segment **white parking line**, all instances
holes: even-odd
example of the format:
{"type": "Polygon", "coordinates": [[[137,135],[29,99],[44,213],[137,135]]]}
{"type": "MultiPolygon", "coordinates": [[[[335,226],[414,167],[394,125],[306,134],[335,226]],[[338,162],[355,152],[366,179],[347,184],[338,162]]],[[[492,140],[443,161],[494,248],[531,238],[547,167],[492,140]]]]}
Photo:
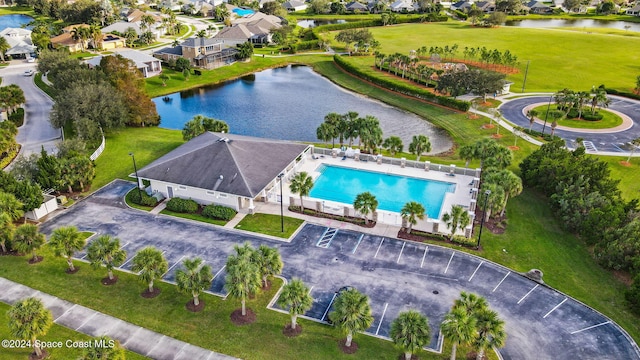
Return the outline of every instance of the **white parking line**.
{"type": "Polygon", "coordinates": [[[468,280],[469,283],[473,278],[477,272],[478,270],[484,262],[485,261],[481,261],[473,273],[468,280]]]}
{"type": "Polygon", "coordinates": [[[334,294],[331,301],[327,307],[321,319],[319,320],[324,321],[325,318],[329,310],[337,295],[337,293],[334,293],[334,294]]]}
{"type": "Polygon", "coordinates": [[[355,254],[356,251],[364,236],[364,234],[361,234],[359,239],[356,245],[352,251],[352,254],[355,254]]]}
{"type": "Polygon", "coordinates": [[[406,244],[406,242],[404,242],[400,253],[397,259],[397,263],[399,263],[400,260],[404,249],[406,244]]]}
{"type": "Polygon", "coordinates": [[[131,243],[129,242],[128,242],[122,246],[121,247],[120,249],[122,249],[131,243]]]}
{"type": "Polygon", "coordinates": [[[519,304],[529,295],[540,285],[536,284],[533,288],[518,301],[517,304],[519,304]]]}
{"type": "Polygon", "coordinates": [[[226,267],[226,265],[224,265],[213,277],[211,280],[212,283],[213,281],[226,267]]]}
{"type": "Polygon", "coordinates": [[[168,269],[161,277],[161,278],[168,274],[170,270],[180,263],[180,261],[185,257],[184,254],[181,258],[180,257],[176,263],[175,263],[170,267],[168,269]]]}
{"type": "Polygon", "coordinates": [[[309,290],[308,294],[311,294],[312,290],[313,290],[314,286],[311,286],[309,290]]]}
{"type": "Polygon", "coordinates": [[[385,303],[385,306],[382,315],[380,319],[380,321],[376,330],[376,333],[374,334],[378,335],[380,327],[383,321],[386,311],[387,311],[388,303],[385,303]]]}
{"type": "Polygon", "coordinates": [[[502,283],[509,275],[511,273],[510,270],[496,286],[492,291],[493,292],[495,292],[497,289],[502,283]]]}
{"type": "Polygon", "coordinates": [[[576,334],[581,332],[584,331],[594,328],[604,325],[612,323],[609,321],[607,321],[605,322],[591,326],[575,331],[574,331],[569,334],[576,334]]]}
{"type": "Polygon", "coordinates": [[[428,246],[426,246],[424,252],[421,263],[420,268],[422,268],[424,263],[425,258],[428,250],[428,246]]]}
{"type": "Polygon", "coordinates": [[[565,296],[564,300],[557,305],[553,308],[547,313],[543,316],[543,319],[547,317],[549,315],[559,307],[565,302],[567,301],[567,299],[565,296]]]}
{"type": "Polygon", "coordinates": [[[444,271],[445,275],[447,273],[448,269],[453,258],[455,254],[455,252],[452,252],[452,254],[446,267],[444,271]]]}
{"type": "Polygon", "coordinates": [[[384,238],[383,238],[380,243],[374,256],[374,258],[377,258],[377,256],[382,245],[384,241],[384,238]]]}
{"type": "Polygon", "coordinates": [[[120,266],[118,267],[121,269],[123,269],[126,264],[132,260],[134,260],[132,259],[136,256],[132,256],[132,257],[120,266]]]}

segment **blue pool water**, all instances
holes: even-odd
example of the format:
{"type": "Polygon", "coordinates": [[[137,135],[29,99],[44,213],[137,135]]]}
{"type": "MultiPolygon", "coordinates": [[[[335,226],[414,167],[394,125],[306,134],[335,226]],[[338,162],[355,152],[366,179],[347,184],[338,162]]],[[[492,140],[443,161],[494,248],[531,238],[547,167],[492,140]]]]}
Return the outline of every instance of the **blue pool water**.
{"type": "Polygon", "coordinates": [[[243,17],[249,15],[254,14],[254,11],[246,9],[238,8],[233,8],[235,9],[231,10],[239,16],[243,17]]]}
{"type": "Polygon", "coordinates": [[[318,169],[321,174],[316,180],[309,196],[313,198],[321,199],[348,204],[353,204],[356,196],[362,192],[369,191],[375,196],[379,203],[378,209],[399,213],[407,202],[414,201],[421,203],[425,208],[428,218],[439,218],[444,197],[447,192],[454,193],[456,185],[452,183],[408,177],[327,165],[323,165],[318,169]]]}

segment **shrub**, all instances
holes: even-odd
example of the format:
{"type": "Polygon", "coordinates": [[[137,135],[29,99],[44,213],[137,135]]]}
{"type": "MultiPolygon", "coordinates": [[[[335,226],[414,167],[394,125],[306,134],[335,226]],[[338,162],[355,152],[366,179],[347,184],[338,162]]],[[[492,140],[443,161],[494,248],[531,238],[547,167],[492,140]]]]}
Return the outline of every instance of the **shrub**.
{"type": "Polygon", "coordinates": [[[156,198],[153,197],[148,195],[145,191],[136,191],[135,189],[130,191],[128,195],[128,200],[136,204],[146,206],[154,206],[158,203],[157,202],[156,198]],[[142,195],[142,199],[141,200],[140,195],[142,195]]]}
{"type": "Polygon", "coordinates": [[[237,213],[234,209],[227,207],[219,205],[208,205],[203,208],[202,215],[208,218],[225,220],[228,221],[232,219],[237,213]]]}
{"type": "Polygon", "coordinates": [[[467,238],[463,236],[459,235],[454,235],[452,239],[451,238],[452,243],[459,244],[465,246],[475,246],[477,243],[475,239],[471,238],[467,238]]]}
{"type": "Polygon", "coordinates": [[[181,213],[196,213],[199,207],[198,203],[191,199],[173,198],[167,202],[166,208],[171,211],[181,213]]]}
{"type": "Polygon", "coordinates": [[[628,303],[631,310],[636,314],[640,314],[640,275],[636,275],[632,284],[625,292],[625,297],[628,303]]]}
{"type": "Polygon", "coordinates": [[[17,110],[9,115],[8,118],[11,121],[18,127],[22,126],[24,122],[24,108],[18,108],[17,110]]]}

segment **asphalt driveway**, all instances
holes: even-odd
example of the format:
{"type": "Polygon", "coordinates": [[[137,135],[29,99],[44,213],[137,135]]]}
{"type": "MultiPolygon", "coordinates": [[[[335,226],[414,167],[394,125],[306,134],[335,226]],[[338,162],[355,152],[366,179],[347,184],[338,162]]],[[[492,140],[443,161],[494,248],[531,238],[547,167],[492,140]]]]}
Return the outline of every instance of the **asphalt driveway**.
{"type": "Polygon", "coordinates": [[[506,359],[640,359],[638,347],[619,326],[599,313],[555,290],[538,284],[509,269],[468,254],[432,245],[420,244],[340,229],[329,229],[323,225],[306,224],[290,243],[276,241],[213,226],[129,209],[122,201],[124,194],[135,185],[118,179],[63,213],[42,225],[42,231],[48,233],[61,225],[76,225],[80,230],[118,236],[129,256],[122,268],[127,269],[135,252],[150,244],[164,251],[171,267],[164,279],[173,282],[174,272],[184,258],[199,256],[212,266],[215,278],[209,291],[224,297],[224,264],[234,245],[249,241],[255,246],[263,244],[278,248],[285,264],[283,275],[286,279],[301,278],[311,289],[315,305],[305,316],[317,321],[325,321],[336,291],[343,286],[353,286],[370,296],[374,322],[367,334],[384,338],[388,336],[390,324],[401,311],[415,309],[428,316],[433,335],[429,347],[436,352],[441,350],[442,341],[438,330],[444,315],[462,291],[469,291],[484,296],[505,321],[508,337],[506,345],[499,353],[506,359]]]}

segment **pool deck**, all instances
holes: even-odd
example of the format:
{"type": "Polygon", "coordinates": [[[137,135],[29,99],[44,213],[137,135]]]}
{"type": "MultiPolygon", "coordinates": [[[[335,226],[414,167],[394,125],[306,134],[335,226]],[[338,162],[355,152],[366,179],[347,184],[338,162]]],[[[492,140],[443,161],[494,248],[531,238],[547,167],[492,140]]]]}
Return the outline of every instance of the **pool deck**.
{"type": "MultiPolygon", "coordinates": [[[[447,182],[456,184],[455,193],[446,193],[438,219],[431,219],[419,220],[415,228],[427,231],[434,231],[434,223],[438,223],[437,232],[449,233],[445,224],[440,221],[444,213],[449,212],[453,205],[461,205],[468,209],[475,209],[475,201],[472,197],[474,190],[473,183],[476,176],[476,169],[456,169],[458,173],[454,176],[450,176],[449,165],[441,165],[442,171],[432,170],[428,171],[424,170],[424,163],[419,163],[407,161],[407,166],[403,167],[398,165],[385,163],[379,164],[369,155],[360,155],[368,157],[368,161],[357,160],[353,158],[333,157],[329,155],[317,155],[313,157],[309,156],[295,171],[299,172],[304,171],[310,174],[315,181],[320,174],[319,169],[322,164],[339,166],[409,177],[447,182]],[[460,172],[469,174],[463,176],[460,172]]],[[[324,211],[342,214],[344,207],[352,207],[352,204],[342,204],[321,199],[305,198],[305,206],[309,206],[315,201],[323,201],[324,211]]],[[[400,214],[388,211],[378,210],[378,222],[394,226],[399,226],[403,223],[400,214]]],[[[285,181],[283,188],[283,196],[286,205],[289,198],[299,199],[298,194],[292,194],[289,188],[291,174],[285,181]]],[[[434,169],[434,163],[430,167],[434,169]]],[[[459,234],[465,234],[459,230],[459,234]]],[[[407,198],[407,202],[412,200],[407,198]]]]}

